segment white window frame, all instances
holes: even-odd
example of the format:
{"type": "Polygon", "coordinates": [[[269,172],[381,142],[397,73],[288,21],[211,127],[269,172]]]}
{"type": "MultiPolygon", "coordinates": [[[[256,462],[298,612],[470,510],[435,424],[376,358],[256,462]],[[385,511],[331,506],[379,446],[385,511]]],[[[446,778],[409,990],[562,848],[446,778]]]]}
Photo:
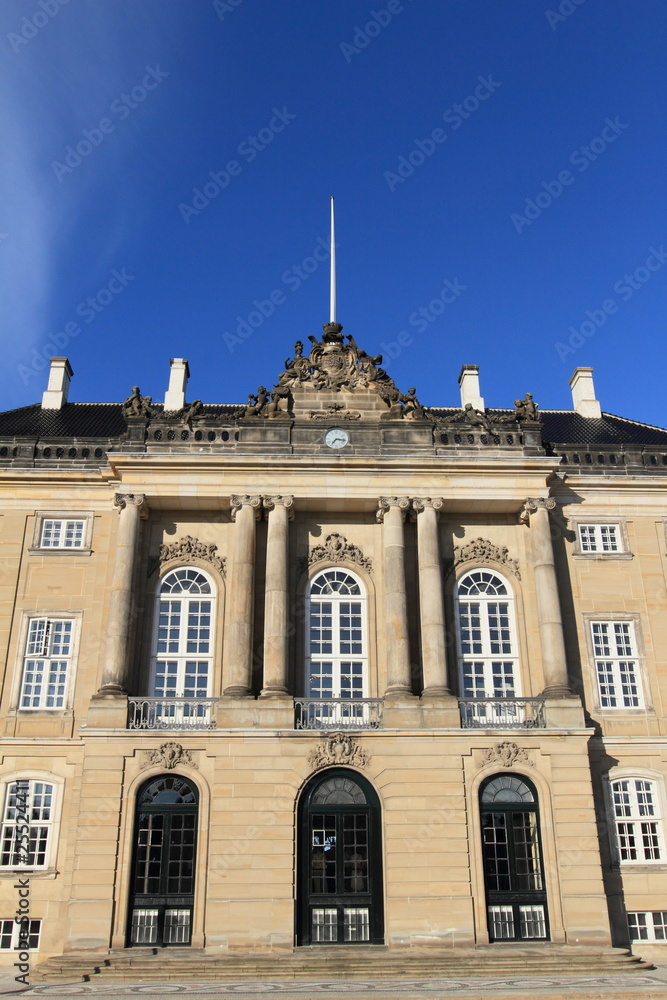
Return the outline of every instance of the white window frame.
{"type": "MultiPolygon", "coordinates": [[[[51,777],[17,775],[7,778],[2,787],[2,801],[0,819],[0,871],[12,871],[41,872],[50,869],[57,829],[58,783],[51,777]],[[18,863],[4,862],[5,844],[8,829],[21,830],[26,828],[30,830],[38,828],[46,828],[46,836],[44,848],[44,861],[40,864],[30,864],[18,858],[18,863]],[[15,785],[27,785],[27,796],[23,804],[27,817],[27,824],[20,815],[10,818],[8,814],[11,807],[9,801],[10,793],[15,785]],[[44,794],[44,790],[41,786],[50,786],[50,802],[48,819],[43,819],[33,822],[34,799],[36,794],[44,794]]],[[[15,844],[16,834],[11,834],[11,844],[15,844]]]]}
{"type": "Polygon", "coordinates": [[[598,711],[615,713],[626,712],[644,712],[651,709],[650,692],[641,637],[640,618],[638,614],[586,613],[584,617],[586,632],[586,641],[591,667],[595,705],[598,711]],[[621,704],[625,699],[629,700],[632,696],[623,694],[623,663],[629,661],[634,662],[634,676],[636,681],[638,705],[621,704]],[[616,625],[629,626],[628,631],[631,642],[631,654],[624,656],[619,654],[617,645],[614,641],[614,629],[616,625]],[[607,636],[611,639],[609,655],[598,656],[594,635],[594,626],[607,625],[607,636]],[[604,705],[603,700],[610,695],[604,695],[601,686],[601,666],[608,663],[616,705],[604,705]]]}
{"type": "Polygon", "coordinates": [[[22,925],[17,922],[16,918],[0,918],[0,953],[21,950],[34,951],[38,951],[40,946],[41,926],[42,922],[40,918],[28,917],[29,925],[28,939],[33,936],[37,936],[37,945],[24,947],[23,943],[25,939],[21,936],[22,925]],[[7,933],[11,933],[11,944],[7,947],[2,946],[1,937],[5,937],[7,933]],[[33,925],[37,924],[36,930],[32,930],[33,925]],[[7,924],[12,924],[11,928],[7,927],[7,924]]]}
{"type": "Polygon", "coordinates": [[[627,524],[624,518],[619,517],[613,518],[591,516],[571,518],[571,522],[575,535],[573,555],[577,558],[597,560],[632,559],[633,555],[630,551],[627,524]],[[604,545],[604,529],[614,528],[617,546],[616,550],[605,550],[604,545]],[[582,539],[582,529],[589,529],[593,531],[596,548],[588,549],[582,539]]]}
{"type": "Polygon", "coordinates": [[[173,698],[211,698],[213,679],[213,668],[215,660],[215,639],[217,596],[217,587],[211,575],[197,566],[190,564],[173,567],[161,577],[157,587],[151,645],[150,676],[149,684],[150,696],[166,700],[173,698]],[[188,622],[190,605],[203,600],[210,602],[208,634],[208,652],[188,651],[188,622]],[[171,576],[184,571],[194,573],[204,578],[211,588],[208,594],[182,592],[162,593],[162,588],[171,576]],[[159,649],[164,641],[170,642],[169,637],[162,638],[160,632],[164,627],[162,617],[166,612],[161,609],[162,604],[172,600],[180,602],[178,646],[177,651],[159,649]],[[206,675],[207,679],[206,694],[185,695],[182,692],[186,689],[187,664],[194,661],[207,663],[206,675]],[[158,675],[158,663],[165,661],[176,662],[176,682],[175,693],[156,694],[158,675]]]}
{"type": "Polygon", "coordinates": [[[24,612],[19,648],[18,681],[15,704],[17,712],[36,712],[61,713],[67,711],[71,705],[71,693],[74,689],[74,681],[79,648],[81,612],[36,612],[24,612]],[[23,706],[23,702],[27,680],[27,669],[29,660],[42,660],[47,664],[43,673],[42,688],[38,705],[23,706]],[[48,681],[50,675],[49,664],[66,660],[65,679],[62,705],[50,706],[46,704],[49,696],[48,681]],[[32,654],[28,653],[32,623],[43,620],[47,623],[48,633],[47,654],[32,654]],[[57,634],[53,627],[54,623],[71,623],[69,651],[67,656],[49,653],[57,634]]]}
{"type": "Polygon", "coordinates": [[[367,587],[361,577],[344,565],[320,566],[308,582],[306,595],[304,676],[303,681],[304,698],[316,698],[311,686],[312,674],[311,666],[313,662],[330,661],[332,671],[331,678],[332,694],[326,700],[345,701],[369,697],[370,669],[367,587]],[[311,650],[311,626],[314,609],[324,603],[332,603],[331,652],[311,650]],[[359,594],[349,595],[337,593],[313,595],[312,590],[315,583],[328,573],[342,573],[353,580],[359,588],[359,594]],[[341,606],[349,603],[360,604],[360,641],[351,636],[348,640],[341,640],[341,606]],[[343,694],[343,681],[342,664],[351,661],[361,664],[361,693],[354,693],[354,673],[350,674],[350,695],[343,694]],[[345,641],[360,642],[362,652],[345,652],[340,646],[345,641]]]}
{"type": "Polygon", "coordinates": [[[663,776],[657,772],[628,767],[605,774],[603,783],[609,820],[609,830],[614,863],[622,868],[646,870],[656,869],[665,870],[667,863],[664,826],[666,800],[663,776]],[[643,835],[653,836],[651,831],[642,829],[642,824],[655,824],[658,858],[646,857],[643,835]],[[648,789],[637,789],[637,783],[647,784],[650,793],[652,812],[646,812],[646,805],[640,801],[640,795],[648,789]],[[622,857],[623,851],[632,849],[634,840],[634,848],[641,857],[632,858],[622,857]],[[628,794],[629,803],[618,803],[619,794],[628,794]],[[627,782],[628,790],[614,788],[621,782],[627,782]],[[620,804],[624,815],[617,815],[617,809],[620,804]],[[632,830],[624,829],[633,826],[632,830]]]}
{"type": "Polygon", "coordinates": [[[496,570],[485,566],[468,568],[455,583],[454,604],[456,627],[458,672],[460,696],[464,698],[521,698],[521,663],[519,638],[516,625],[516,605],[513,590],[507,578],[496,570]],[[482,653],[464,652],[461,625],[461,612],[463,603],[480,603],[484,608],[480,625],[482,653]],[[509,642],[512,652],[493,653],[490,628],[488,606],[494,603],[507,603],[509,642]],[[467,578],[477,573],[486,574],[497,579],[506,589],[506,595],[460,595],[460,587],[467,578]],[[493,666],[494,662],[512,662],[511,676],[513,693],[509,695],[497,694],[494,679],[493,666]],[[473,686],[472,693],[466,692],[465,661],[482,662],[483,669],[484,694],[476,694],[473,686]]]}
{"type": "Polygon", "coordinates": [[[90,555],[92,551],[91,546],[92,542],[93,516],[92,512],[37,511],[35,515],[35,523],[33,541],[30,551],[32,554],[77,555],[90,555]],[[61,532],[62,543],[58,545],[44,545],[44,533],[46,524],[53,521],[60,522],[65,525],[69,522],[83,522],[81,545],[77,546],[68,546],[64,544],[65,532],[61,532]]]}
{"type": "Polygon", "coordinates": [[[667,910],[635,910],[626,912],[629,938],[631,943],[642,941],[660,944],[667,944],[667,910]],[[663,923],[664,937],[656,937],[654,916],[658,914],[662,919],[663,923]],[[646,930],[645,936],[638,934],[634,937],[632,932],[635,928],[638,930],[646,930]],[[643,926],[641,926],[641,919],[643,918],[643,926]]]}

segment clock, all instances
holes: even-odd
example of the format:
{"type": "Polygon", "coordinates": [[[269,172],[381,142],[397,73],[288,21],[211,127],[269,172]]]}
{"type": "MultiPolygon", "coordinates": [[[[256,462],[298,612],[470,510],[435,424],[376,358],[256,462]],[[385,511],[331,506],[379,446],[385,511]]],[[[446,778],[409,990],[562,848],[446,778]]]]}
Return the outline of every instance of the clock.
{"type": "Polygon", "coordinates": [[[327,446],[332,449],[343,449],[349,442],[349,435],[343,428],[331,428],[324,434],[324,441],[327,446]]]}

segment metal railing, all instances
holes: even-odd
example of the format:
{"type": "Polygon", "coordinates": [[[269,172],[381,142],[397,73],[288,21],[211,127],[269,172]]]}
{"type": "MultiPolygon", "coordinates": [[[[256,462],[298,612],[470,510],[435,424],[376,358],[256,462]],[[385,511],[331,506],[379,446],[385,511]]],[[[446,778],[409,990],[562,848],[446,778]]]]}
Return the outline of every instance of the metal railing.
{"type": "Polygon", "coordinates": [[[539,729],[546,728],[546,722],[543,698],[493,699],[493,698],[459,699],[461,723],[462,728],[529,729],[539,729]]]}
{"type": "Polygon", "coordinates": [[[359,729],[383,729],[383,719],[382,715],[383,703],[382,699],[296,699],[295,700],[295,730],[336,730],[359,729]]]}
{"type": "Polygon", "coordinates": [[[129,714],[128,721],[128,729],[155,730],[203,730],[214,729],[217,725],[215,710],[218,698],[166,698],[142,697],[128,699],[129,714]]]}

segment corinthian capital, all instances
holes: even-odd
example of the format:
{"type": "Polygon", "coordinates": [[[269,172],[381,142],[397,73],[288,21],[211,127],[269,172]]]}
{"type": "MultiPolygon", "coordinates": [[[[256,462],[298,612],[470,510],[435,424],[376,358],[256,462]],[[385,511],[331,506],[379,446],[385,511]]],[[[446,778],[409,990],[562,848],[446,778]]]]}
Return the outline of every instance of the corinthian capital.
{"type": "Polygon", "coordinates": [[[273,510],[277,507],[283,506],[287,510],[290,521],[294,516],[294,496],[286,495],[276,495],[272,496],[267,496],[263,497],[263,506],[265,510],[269,511],[273,510]]]}
{"type": "Polygon", "coordinates": [[[385,513],[391,509],[397,508],[401,511],[403,515],[410,509],[410,499],[407,497],[380,497],[378,501],[378,510],[376,516],[378,521],[383,521],[385,513]]]}
{"type": "Polygon", "coordinates": [[[556,499],[552,497],[540,497],[536,498],[527,498],[519,515],[519,522],[526,525],[529,523],[530,515],[539,509],[553,510],[557,505],[556,499]]]}
{"type": "Polygon", "coordinates": [[[139,511],[140,515],[144,520],[148,515],[148,505],[144,494],[120,493],[115,493],[113,501],[115,507],[119,508],[121,511],[130,506],[135,506],[139,511]]]}
{"type": "Polygon", "coordinates": [[[262,497],[258,495],[232,495],[230,498],[230,503],[232,514],[232,519],[234,520],[239,510],[245,506],[249,506],[254,509],[256,520],[261,516],[262,501],[262,497]]]}

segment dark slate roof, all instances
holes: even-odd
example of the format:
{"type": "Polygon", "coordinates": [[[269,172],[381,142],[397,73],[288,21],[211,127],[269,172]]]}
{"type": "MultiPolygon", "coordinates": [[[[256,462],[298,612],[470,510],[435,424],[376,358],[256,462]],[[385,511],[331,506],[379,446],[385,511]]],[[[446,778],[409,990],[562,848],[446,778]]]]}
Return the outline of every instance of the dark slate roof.
{"type": "MultiPolygon", "coordinates": [[[[55,438],[117,438],[125,434],[126,428],[121,403],[68,403],[60,410],[42,410],[40,403],[0,413],[0,438],[16,437],[46,439],[55,438]]],[[[585,418],[573,411],[542,410],[541,415],[543,441],[559,445],[654,445],[667,447],[667,430],[606,413],[599,419],[585,418]]],[[[213,416],[229,415],[240,409],[240,404],[234,405],[225,404],[207,405],[204,413],[213,416]]],[[[431,408],[435,416],[451,415],[457,412],[457,407],[431,408]]],[[[487,416],[509,416],[512,410],[488,410],[487,416]]],[[[156,415],[162,415],[162,406],[153,404],[156,415]]]]}

